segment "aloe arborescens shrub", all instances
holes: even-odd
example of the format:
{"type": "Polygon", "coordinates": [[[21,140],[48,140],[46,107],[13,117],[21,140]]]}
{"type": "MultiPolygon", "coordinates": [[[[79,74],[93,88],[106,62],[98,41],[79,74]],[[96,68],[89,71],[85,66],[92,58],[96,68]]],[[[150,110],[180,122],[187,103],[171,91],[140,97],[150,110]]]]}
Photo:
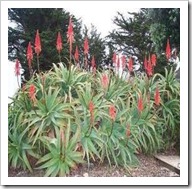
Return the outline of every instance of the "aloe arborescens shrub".
{"type": "MultiPolygon", "coordinates": [[[[94,161],[102,163],[107,161],[110,165],[122,166],[127,169],[138,162],[136,154],[141,153],[151,154],[179,142],[180,120],[180,88],[179,83],[175,78],[174,70],[166,71],[165,77],[159,74],[153,75],[153,70],[156,63],[156,55],[152,55],[145,67],[147,73],[139,77],[135,76],[127,80],[122,79],[122,76],[114,75],[109,71],[104,71],[100,72],[96,70],[94,57],[92,61],[93,72],[87,71],[88,67],[87,61],[88,41],[85,44],[85,59],[84,70],[80,67],[77,51],[75,58],[78,64],[72,65],[72,56],[73,30],[69,28],[68,34],[70,46],[70,52],[69,69],[63,63],[53,64],[53,69],[45,73],[40,73],[36,74],[32,73],[32,50],[29,42],[27,58],[29,62],[29,66],[31,78],[17,93],[9,107],[8,127],[9,131],[8,139],[9,143],[8,150],[9,164],[14,167],[20,167],[33,171],[33,169],[45,169],[45,176],[64,176],[70,174],[71,169],[77,169],[79,164],[87,162],[88,166],[94,161]],[[35,159],[35,163],[31,159],[35,159]]],[[[130,56],[128,65],[129,71],[132,72],[133,61],[130,56]]],[[[120,60],[114,56],[114,60],[118,72],[120,60]]],[[[59,45],[59,59],[62,48],[62,44],[59,45]]],[[[124,57],[123,61],[125,67],[126,58],[124,57]]],[[[17,70],[19,69],[17,62],[17,70]]]]}

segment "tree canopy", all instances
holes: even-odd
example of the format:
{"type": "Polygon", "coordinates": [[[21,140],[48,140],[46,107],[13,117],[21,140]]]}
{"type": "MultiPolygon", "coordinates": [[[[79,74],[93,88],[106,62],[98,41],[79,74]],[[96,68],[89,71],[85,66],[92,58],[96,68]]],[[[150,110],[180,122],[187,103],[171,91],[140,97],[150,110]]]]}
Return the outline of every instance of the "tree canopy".
{"type": "MultiPolygon", "coordinates": [[[[65,10],[60,8],[41,8],[37,9],[29,8],[12,8],[8,10],[9,19],[12,24],[8,27],[8,55],[9,60],[15,61],[17,57],[19,59],[24,70],[25,79],[29,79],[29,74],[26,56],[27,45],[31,40],[32,48],[34,48],[35,36],[37,29],[39,31],[42,47],[42,51],[40,54],[40,70],[45,71],[50,69],[53,63],[59,62],[59,58],[56,46],[57,33],[61,32],[63,48],[61,52],[61,61],[67,64],[69,55],[69,45],[67,41],[67,33],[69,22],[69,18],[72,17],[74,33],[74,41],[72,51],[74,62],[74,55],[76,47],[77,46],[79,50],[80,64],[83,64],[84,60],[84,41],[87,36],[89,45],[88,60],[88,64],[91,65],[91,60],[94,55],[97,67],[103,64],[103,63],[112,64],[112,60],[113,52],[122,53],[128,57],[133,56],[136,61],[142,65],[141,70],[143,67],[143,63],[145,56],[149,58],[149,54],[156,53],[158,63],[154,71],[163,73],[164,67],[168,65],[164,54],[166,46],[167,39],[170,39],[171,48],[177,48],[177,52],[179,55],[180,47],[180,9],[164,9],[160,8],[148,9],[144,8],[137,12],[127,12],[127,15],[118,12],[113,21],[117,28],[109,33],[106,39],[101,38],[100,33],[94,25],[88,32],[87,26],[83,26],[82,20],[75,17],[65,10]],[[108,48],[108,54],[106,54],[106,44],[108,48]]],[[[33,62],[32,63],[34,70],[37,70],[36,55],[34,54],[33,62]]]]}
{"type": "MultiPolygon", "coordinates": [[[[118,12],[113,21],[118,28],[112,31],[108,36],[108,45],[111,52],[113,51],[122,52],[127,56],[131,56],[135,57],[141,65],[143,65],[144,57],[148,57],[149,55],[153,53],[157,54],[158,63],[156,69],[155,67],[155,72],[163,72],[165,66],[167,66],[167,62],[165,56],[165,51],[167,40],[169,38],[172,48],[177,48],[177,53],[179,53],[180,47],[180,9],[171,9],[155,8],[153,9],[140,9],[140,11],[136,13],[127,12],[127,15],[124,15],[118,12]]],[[[112,53],[110,53],[111,59],[112,57],[112,53]]]]}

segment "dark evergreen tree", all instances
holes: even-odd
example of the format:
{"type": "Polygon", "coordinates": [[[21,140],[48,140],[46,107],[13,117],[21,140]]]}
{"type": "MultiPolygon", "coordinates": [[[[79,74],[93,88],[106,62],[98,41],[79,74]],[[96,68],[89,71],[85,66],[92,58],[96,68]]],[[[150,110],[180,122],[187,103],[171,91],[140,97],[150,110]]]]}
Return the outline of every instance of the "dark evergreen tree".
{"type": "MultiPolygon", "coordinates": [[[[150,53],[151,54],[153,53],[157,54],[157,65],[155,68],[155,72],[164,73],[164,67],[169,66],[166,59],[165,55],[166,43],[168,38],[170,39],[170,43],[172,48],[177,48],[177,52],[179,55],[180,47],[180,9],[162,9],[160,8],[156,9],[142,9],[137,13],[129,13],[125,16],[120,13],[114,18],[114,23],[118,28],[110,33],[108,37],[108,43],[109,49],[119,52],[123,52],[126,56],[134,56],[142,66],[145,55],[148,59],[150,53]]],[[[108,57],[112,58],[112,51],[108,57]]]]}
{"type": "Polygon", "coordinates": [[[165,49],[168,37],[170,39],[170,43],[172,47],[173,48],[177,48],[178,52],[180,51],[180,9],[176,8],[155,8],[153,9],[148,9],[148,13],[147,15],[151,22],[150,28],[151,38],[154,44],[156,52],[161,53],[165,51],[165,49]]]}
{"type": "MultiPolygon", "coordinates": [[[[13,9],[8,9],[9,19],[12,23],[13,27],[10,26],[8,29],[8,50],[9,60],[13,61],[17,58],[19,59],[24,70],[25,70],[24,75],[27,80],[29,77],[29,72],[26,57],[26,52],[27,46],[29,41],[31,41],[33,48],[36,34],[36,30],[39,29],[40,37],[41,37],[42,51],[40,54],[40,70],[43,71],[48,70],[52,67],[52,63],[59,62],[58,51],[57,53],[56,44],[57,32],[60,31],[62,36],[63,48],[61,52],[61,62],[68,63],[65,57],[69,57],[69,45],[67,42],[67,31],[70,17],[70,13],[62,9],[42,8],[37,9],[31,8],[24,9],[22,8],[17,8],[13,9]]],[[[72,14],[72,18],[74,25],[75,42],[73,46],[75,50],[75,45],[80,45],[82,40],[81,31],[81,21],[76,19],[72,14]]],[[[34,53],[34,57],[32,65],[34,70],[37,70],[36,57],[34,53]]]]}
{"type": "Polygon", "coordinates": [[[113,30],[108,36],[110,41],[109,44],[114,46],[114,49],[118,52],[123,52],[125,55],[130,56],[135,56],[138,61],[141,62],[143,61],[145,54],[152,51],[152,42],[151,40],[149,31],[150,27],[150,22],[146,17],[147,10],[145,9],[141,9],[141,11],[137,13],[132,13],[128,12],[128,14],[126,17],[120,13],[118,11],[118,15],[114,18],[114,21],[113,21],[116,26],[118,26],[117,30],[113,30]]]}

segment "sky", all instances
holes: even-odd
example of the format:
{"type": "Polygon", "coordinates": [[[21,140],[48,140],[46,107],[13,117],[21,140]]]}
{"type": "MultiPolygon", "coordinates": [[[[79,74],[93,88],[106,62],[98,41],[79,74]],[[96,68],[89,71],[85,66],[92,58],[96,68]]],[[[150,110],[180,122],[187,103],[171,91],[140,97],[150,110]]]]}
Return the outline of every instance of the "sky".
{"type": "Polygon", "coordinates": [[[116,17],[117,13],[118,12],[122,13],[127,16],[127,12],[138,12],[140,8],[136,7],[129,6],[129,2],[125,1],[118,3],[114,1],[106,2],[93,1],[91,2],[87,1],[75,2],[75,5],[73,1],[71,2],[66,2],[63,8],[67,11],[74,15],[74,16],[78,18],[82,18],[83,24],[90,28],[91,24],[93,24],[101,34],[101,37],[104,37],[109,34],[109,32],[116,28],[112,21],[115,15],[116,17]]]}

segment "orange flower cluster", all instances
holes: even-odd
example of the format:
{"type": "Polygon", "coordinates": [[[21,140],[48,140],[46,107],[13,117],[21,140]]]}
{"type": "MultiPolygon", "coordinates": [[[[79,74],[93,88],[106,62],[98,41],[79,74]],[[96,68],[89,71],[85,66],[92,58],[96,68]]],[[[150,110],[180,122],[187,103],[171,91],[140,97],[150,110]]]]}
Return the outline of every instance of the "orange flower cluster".
{"type": "Polygon", "coordinates": [[[34,102],[36,99],[35,95],[36,91],[36,88],[34,84],[31,84],[29,88],[29,98],[34,102]]]}

